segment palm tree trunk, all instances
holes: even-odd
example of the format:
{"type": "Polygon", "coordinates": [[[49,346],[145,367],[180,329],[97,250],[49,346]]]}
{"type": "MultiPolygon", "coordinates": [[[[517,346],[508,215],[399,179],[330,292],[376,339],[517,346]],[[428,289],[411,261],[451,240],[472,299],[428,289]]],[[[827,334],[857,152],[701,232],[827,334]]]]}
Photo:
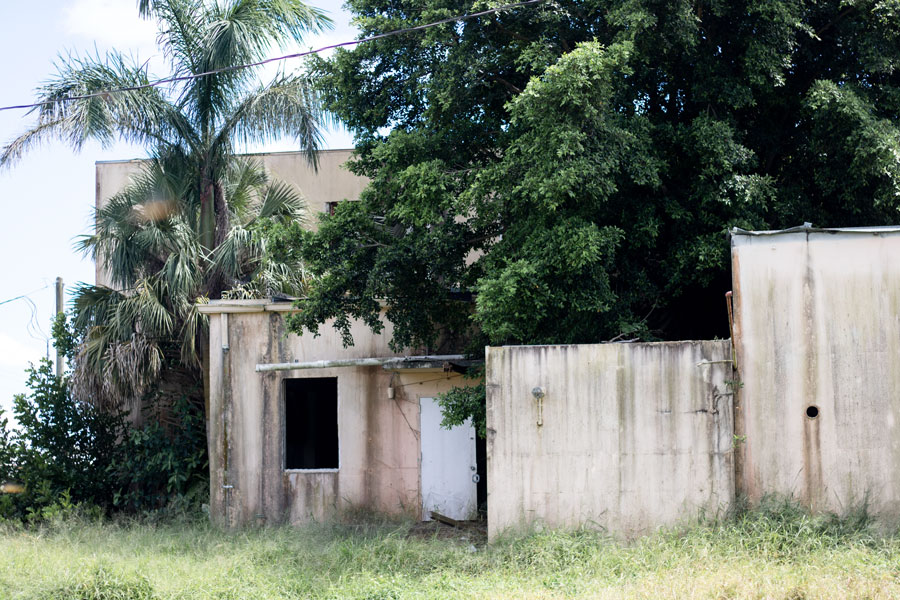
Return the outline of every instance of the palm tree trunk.
{"type": "Polygon", "coordinates": [[[215,188],[214,183],[205,179],[202,185],[200,215],[200,240],[201,244],[205,250],[210,251],[215,248],[216,234],[215,188]]]}
{"type": "Polygon", "coordinates": [[[228,208],[223,187],[221,182],[217,181],[214,185],[214,201],[215,223],[215,234],[214,239],[215,247],[217,247],[225,240],[230,228],[230,221],[228,208]]]}

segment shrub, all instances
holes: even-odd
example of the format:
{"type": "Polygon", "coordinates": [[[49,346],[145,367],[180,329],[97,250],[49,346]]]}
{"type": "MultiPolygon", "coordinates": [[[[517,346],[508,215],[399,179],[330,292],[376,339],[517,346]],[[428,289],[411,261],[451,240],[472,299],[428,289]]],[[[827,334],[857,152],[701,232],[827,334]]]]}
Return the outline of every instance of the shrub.
{"type": "Polygon", "coordinates": [[[19,427],[11,428],[7,418],[0,412],[0,480],[11,480],[24,484],[25,492],[14,495],[4,495],[0,504],[0,518],[33,518],[62,499],[69,504],[90,503],[105,508],[111,505],[116,482],[109,475],[109,465],[116,461],[124,431],[124,422],[120,415],[100,412],[89,405],[73,400],[67,391],[65,380],[55,377],[50,361],[45,359],[27,370],[30,393],[15,395],[12,412],[19,427]]]}
{"type": "Polygon", "coordinates": [[[187,394],[171,401],[166,422],[150,419],[141,427],[132,427],[121,414],[101,410],[88,403],[75,400],[69,392],[66,378],[57,378],[49,361],[44,360],[27,371],[29,392],[15,396],[12,413],[18,426],[12,427],[7,417],[0,410],[0,481],[14,481],[25,485],[20,494],[0,494],[0,518],[32,522],[50,520],[77,513],[84,514],[119,511],[131,513],[155,511],[172,506],[189,510],[196,509],[207,496],[208,482],[205,425],[202,411],[187,394]]]}

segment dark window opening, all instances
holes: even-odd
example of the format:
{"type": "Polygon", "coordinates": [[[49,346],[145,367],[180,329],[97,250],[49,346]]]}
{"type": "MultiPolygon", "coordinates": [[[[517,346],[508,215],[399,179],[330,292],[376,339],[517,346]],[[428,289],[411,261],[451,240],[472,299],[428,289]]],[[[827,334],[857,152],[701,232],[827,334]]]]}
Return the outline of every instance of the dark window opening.
{"type": "Polygon", "coordinates": [[[285,469],[335,469],[339,468],[337,393],[337,378],[301,378],[284,380],[285,450],[285,469]]]}
{"type": "Polygon", "coordinates": [[[326,202],[325,205],[325,213],[332,216],[336,213],[335,212],[338,202],[326,202]]]}

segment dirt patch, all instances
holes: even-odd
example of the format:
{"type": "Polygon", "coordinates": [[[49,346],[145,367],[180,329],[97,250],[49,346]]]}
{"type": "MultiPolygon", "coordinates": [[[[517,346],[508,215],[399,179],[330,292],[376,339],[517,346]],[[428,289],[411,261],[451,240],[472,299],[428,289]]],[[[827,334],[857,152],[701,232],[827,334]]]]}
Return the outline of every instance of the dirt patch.
{"type": "Polygon", "coordinates": [[[458,526],[452,526],[435,521],[419,522],[411,526],[408,532],[408,537],[418,539],[430,539],[453,540],[483,547],[487,542],[487,523],[483,520],[477,521],[460,521],[458,526]]]}

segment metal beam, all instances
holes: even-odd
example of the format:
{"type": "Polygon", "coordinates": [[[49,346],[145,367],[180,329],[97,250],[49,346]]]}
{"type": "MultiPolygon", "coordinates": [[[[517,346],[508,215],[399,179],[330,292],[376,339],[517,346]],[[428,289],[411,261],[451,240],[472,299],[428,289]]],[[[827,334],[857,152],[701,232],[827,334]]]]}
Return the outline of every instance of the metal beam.
{"type": "Polygon", "coordinates": [[[439,362],[465,360],[467,355],[438,355],[395,357],[352,358],[314,361],[304,362],[257,364],[255,368],[256,372],[265,372],[342,367],[377,366],[387,365],[396,366],[423,361],[432,361],[439,362]]]}

